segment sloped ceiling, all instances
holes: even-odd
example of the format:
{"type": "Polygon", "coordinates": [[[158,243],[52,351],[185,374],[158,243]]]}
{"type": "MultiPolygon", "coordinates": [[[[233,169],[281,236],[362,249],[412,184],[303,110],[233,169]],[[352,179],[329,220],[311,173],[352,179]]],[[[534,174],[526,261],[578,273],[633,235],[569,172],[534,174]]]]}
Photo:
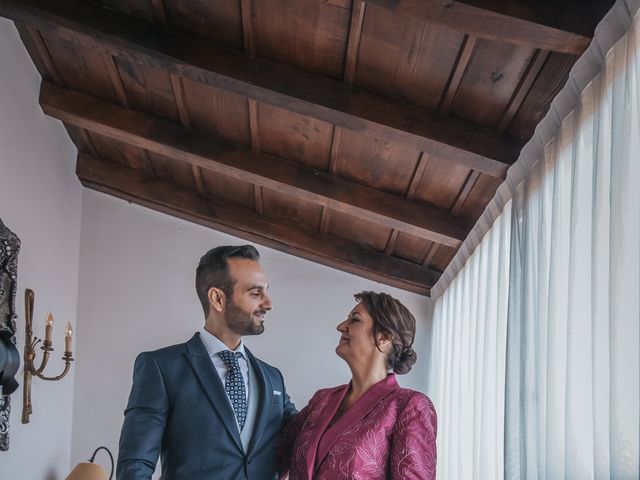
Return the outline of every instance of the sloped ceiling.
{"type": "Polygon", "coordinates": [[[596,25],[614,1],[553,2],[549,1],[311,0],[0,0],[0,15],[13,19],[42,78],[40,101],[44,112],[63,121],[78,150],[77,175],[85,186],[308,259],[387,284],[426,295],[447,266],[567,78],[570,68],[588,45],[596,25]]]}

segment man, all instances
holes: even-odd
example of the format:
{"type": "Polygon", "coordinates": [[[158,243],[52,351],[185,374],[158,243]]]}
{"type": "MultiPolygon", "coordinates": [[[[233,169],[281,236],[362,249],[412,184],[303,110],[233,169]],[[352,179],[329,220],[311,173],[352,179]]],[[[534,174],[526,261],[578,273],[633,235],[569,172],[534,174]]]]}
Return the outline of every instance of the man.
{"type": "Polygon", "coordinates": [[[196,272],[196,290],[205,314],[205,326],[186,343],[140,354],[135,362],[132,387],[121,433],[116,480],[138,480],[151,478],[160,454],[163,480],[273,480],[275,476],[276,446],[282,423],[296,412],[286,392],[280,371],[256,358],[243,345],[242,336],[262,334],[264,327],[264,315],[273,307],[267,292],[267,279],[259,263],[259,254],[252,245],[235,247],[225,246],[212,249],[202,257],[196,272]]]}

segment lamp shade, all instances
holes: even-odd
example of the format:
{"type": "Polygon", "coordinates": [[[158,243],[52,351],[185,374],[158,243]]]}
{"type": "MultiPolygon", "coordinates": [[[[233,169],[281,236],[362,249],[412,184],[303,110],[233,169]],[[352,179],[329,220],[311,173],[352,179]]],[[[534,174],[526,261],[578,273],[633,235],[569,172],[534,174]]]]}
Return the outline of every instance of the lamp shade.
{"type": "Polygon", "coordinates": [[[84,462],[76,465],[76,466],[66,478],[66,480],[107,480],[108,478],[105,471],[100,465],[94,463],[84,462]]]}

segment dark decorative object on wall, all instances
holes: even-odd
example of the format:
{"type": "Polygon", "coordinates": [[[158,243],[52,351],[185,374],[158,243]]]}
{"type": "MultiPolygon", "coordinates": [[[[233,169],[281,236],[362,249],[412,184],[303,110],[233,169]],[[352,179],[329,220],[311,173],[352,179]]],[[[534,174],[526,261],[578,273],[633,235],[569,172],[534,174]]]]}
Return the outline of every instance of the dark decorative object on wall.
{"type": "Polygon", "coordinates": [[[20,361],[19,353],[15,346],[16,319],[15,304],[17,281],[17,258],[20,246],[20,239],[6,227],[0,218],[0,451],[5,451],[9,449],[9,431],[10,395],[19,387],[15,377],[20,361]]]}

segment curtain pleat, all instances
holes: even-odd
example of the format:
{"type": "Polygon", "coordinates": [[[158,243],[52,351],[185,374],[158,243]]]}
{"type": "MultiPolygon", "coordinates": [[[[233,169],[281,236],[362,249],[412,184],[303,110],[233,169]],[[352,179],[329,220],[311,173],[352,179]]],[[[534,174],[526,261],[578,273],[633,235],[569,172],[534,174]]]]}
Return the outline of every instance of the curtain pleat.
{"type": "Polygon", "coordinates": [[[438,477],[445,479],[501,479],[503,475],[503,441],[505,345],[508,294],[510,231],[510,205],[508,205],[480,246],[469,259],[465,272],[454,279],[446,293],[436,301],[434,316],[437,320],[434,324],[430,359],[429,392],[438,413],[438,477]]]}
{"type": "Polygon", "coordinates": [[[546,122],[537,129],[535,144],[527,148],[475,228],[473,248],[467,241],[437,287],[430,361],[429,390],[439,415],[438,476],[443,479],[640,479],[640,17],[637,0],[619,0],[598,30],[588,58],[576,64],[563,97],[556,99],[546,122]]]}

